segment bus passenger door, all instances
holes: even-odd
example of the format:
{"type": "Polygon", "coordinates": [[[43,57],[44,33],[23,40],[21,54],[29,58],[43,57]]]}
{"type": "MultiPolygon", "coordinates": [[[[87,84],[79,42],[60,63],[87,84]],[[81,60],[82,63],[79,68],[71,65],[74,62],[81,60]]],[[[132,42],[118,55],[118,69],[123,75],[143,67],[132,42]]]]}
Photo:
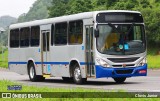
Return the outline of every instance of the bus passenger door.
{"type": "Polygon", "coordinates": [[[86,55],[84,56],[86,56],[87,70],[87,76],[90,77],[94,77],[95,75],[94,61],[93,58],[93,26],[86,26],[86,49],[85,47],[86,51],[86,55]]]}
{"type": "Polygon", "coordinates": [[[43,75],[47,75],[51,73],[51,68],[50,64],[48,64],[50,57],[50,31],[42,31],[41,38],[41,57],[42,69],[42,73],[43,75]]]}

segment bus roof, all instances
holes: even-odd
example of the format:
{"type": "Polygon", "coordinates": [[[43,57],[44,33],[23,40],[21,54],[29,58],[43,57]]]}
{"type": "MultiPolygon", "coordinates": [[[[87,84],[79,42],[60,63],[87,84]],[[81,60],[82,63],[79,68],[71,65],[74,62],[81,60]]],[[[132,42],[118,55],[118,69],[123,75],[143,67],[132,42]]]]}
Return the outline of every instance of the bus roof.
{"type": "Polygon", "coordinates": [[[13,29],[25,27],[27,27],[41,25],[50,24],[60,22],[62,22],[76,20],[91,18],[93,18],[93,15],[94,17],[97,13],[110,12],[122,12],[137,13],[141,13],[137,11],[122,10],[106,10],[102,11],[98,11],[86,12],[76,14],[63,16],[51,18],[38,20],[26,22],[9,25],[11,26],[8,28],[13,29]]]}

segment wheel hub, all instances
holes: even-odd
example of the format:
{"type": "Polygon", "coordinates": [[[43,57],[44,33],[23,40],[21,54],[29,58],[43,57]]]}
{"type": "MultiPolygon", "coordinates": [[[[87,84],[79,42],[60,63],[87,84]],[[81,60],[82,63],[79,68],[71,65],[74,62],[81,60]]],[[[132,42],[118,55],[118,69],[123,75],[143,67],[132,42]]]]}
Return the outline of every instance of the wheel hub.
{"type": "Polygon", "coordinates": [[[75,78],[77,81],[80,80],[81,73],[79,68],[77,66],[74,72],[75,78]]]}
{"type": "Polygon", "coordinates": [[[34,68],[32,66],[30,69],[30,77],[33,78],[34,76],[34,68]]]}

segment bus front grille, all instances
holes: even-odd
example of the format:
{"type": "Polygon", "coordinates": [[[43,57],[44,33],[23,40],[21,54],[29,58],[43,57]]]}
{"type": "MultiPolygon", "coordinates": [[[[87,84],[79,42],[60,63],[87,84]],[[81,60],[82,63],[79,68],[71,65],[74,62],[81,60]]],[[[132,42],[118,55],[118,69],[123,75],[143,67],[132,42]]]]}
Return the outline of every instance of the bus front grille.
{"type": "MultiPolygon", "coordinates": [[[[126,64],[125,68],[126,67],[134,67],[135,64],[126,64]]],[[[120,67],[120,68],[124,66],[122,65],[112,65],[112,66],[117,68],[120,67]]]]}
{"type": "Polygon", "coordinates": [[[109,58],[107,59],[113,62],[118,63],[130,62],[134,62],[138,59],[140,58],[138,57],[133,57],[131,58],[109,58]]]}

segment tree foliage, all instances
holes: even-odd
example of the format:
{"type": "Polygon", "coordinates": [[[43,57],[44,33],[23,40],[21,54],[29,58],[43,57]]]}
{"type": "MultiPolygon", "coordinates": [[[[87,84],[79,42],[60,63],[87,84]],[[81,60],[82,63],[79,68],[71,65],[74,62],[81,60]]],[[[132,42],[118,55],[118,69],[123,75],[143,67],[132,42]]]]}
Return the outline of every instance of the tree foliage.
{"type": "Polygon", "coordinates": [[[52,5],[49,9],[49,17],[56,17],[64,15],[74,14],[76,13],[85,12],[93,10],[93,8],[92,1],[90,0],[52,0],[52,5]]]}
{"type": "Polygon", "coordinates": [[[49,17],[55,17],[63,15],[65,15],[68,9],[68,0],[52,0],[52,5],[53,6],[49,7],[49,17]]]}
{"type": "Polygon", "coordinates": [[[35,20],[43,19],[48,17],[49,16],[48,12],[48,8],[51,4],[51,1],[53,0],[37,0],[30,9],[28,13],[25,13],[19,16],[18,21],[19,22],[23,22],[35,20]]]}

